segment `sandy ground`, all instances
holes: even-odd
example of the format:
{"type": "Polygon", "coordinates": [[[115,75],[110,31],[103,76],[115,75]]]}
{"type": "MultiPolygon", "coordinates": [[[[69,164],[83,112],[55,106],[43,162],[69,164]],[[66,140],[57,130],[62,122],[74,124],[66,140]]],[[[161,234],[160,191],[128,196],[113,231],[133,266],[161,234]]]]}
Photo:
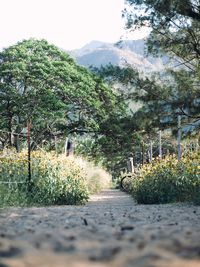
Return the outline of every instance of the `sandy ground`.
{"type": "Polygon", "coordinates": [[[105,267],[105,266],[128,267],[200,267],[200,207],[183,204],[151,205],[138,205],[126,194],[116,190],[106,190],[98,195],[92,196],[90,202],[85,206],[61,206],[42,208],[13,208],[5,210],[0,210],[0,267],[61,267],[65,266],[76,267],[105,267]]]}

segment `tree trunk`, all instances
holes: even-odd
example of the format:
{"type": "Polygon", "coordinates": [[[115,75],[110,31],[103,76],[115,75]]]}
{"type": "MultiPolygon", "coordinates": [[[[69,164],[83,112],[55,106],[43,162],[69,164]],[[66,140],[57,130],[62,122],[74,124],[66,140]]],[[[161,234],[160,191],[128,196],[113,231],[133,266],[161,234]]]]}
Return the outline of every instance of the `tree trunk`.
{"type": "Polygon", "coordinates": [[[6,106],[7,110],[7,112],[8,118],[7,116],[8,120],[8,146],[11,147],[13,142],[12,141],[12,122],[13,116],[10,110],[10,103],[8,100],[7,104],[7,108],[6,106]]]}
{"type": "Polygon", "coordinates": [[[16,149],[17,153],[21,152],[20,151],[20,141],[19,134],[21,131],[20,123],[20,119],[18,115],[17,117],[17,121],[16,134],[14,134],[14,145],[16,149]]]}

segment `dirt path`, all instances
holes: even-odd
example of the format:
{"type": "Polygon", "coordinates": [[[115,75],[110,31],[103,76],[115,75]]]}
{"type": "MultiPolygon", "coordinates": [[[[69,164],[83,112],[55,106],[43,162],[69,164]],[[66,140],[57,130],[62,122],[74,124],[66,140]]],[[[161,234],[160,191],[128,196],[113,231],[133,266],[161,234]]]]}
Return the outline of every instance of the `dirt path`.
{"type": "Polygon", "coordinates": [[[89,203],[85,206],[69,206],[41,208],[14,208],[6,210],[0,210],[0,267],[67,267],[103,267],[107,266],[128,267],[200,267],[200,207],[196,207],[184,204],[156,205],[137,205],[127,194],[114,190],[106,190],[100,194],[92,197],[89,203]]]}

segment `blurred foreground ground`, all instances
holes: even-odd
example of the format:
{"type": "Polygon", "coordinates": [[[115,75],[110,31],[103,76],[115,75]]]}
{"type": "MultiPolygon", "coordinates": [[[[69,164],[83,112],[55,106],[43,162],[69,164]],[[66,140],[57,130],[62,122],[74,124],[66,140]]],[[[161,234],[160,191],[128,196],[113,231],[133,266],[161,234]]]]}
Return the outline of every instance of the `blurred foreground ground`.
{"type": "Polygon", "coordinates": [[[99,194],[92,196],[89,202],[86,206],[61,206],[41,208],[12,208],[5,210],[0,210],[0,267],[62,267],[66,266],[75,267],[103,267],[107,266],[126,267],[200,267],[200,207],[193,206],[188,204],[146,205],[139,205],[135,204],[131,197],[117,190],[106,190],[99,194]]]}

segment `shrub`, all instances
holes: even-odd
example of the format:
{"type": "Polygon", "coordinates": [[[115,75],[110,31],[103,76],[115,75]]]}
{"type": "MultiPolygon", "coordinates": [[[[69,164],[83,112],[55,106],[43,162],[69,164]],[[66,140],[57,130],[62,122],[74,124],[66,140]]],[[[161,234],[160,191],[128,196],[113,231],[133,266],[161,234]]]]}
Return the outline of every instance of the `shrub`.
{"type": "Polygon", "coordinates": [[[161,203],[165,203],[181,201],[191,201],[197,204],[200,204],[200,154],[196,152],[195,154],[194,152],[189,155],[182,158],[182,159],[179,163],[175,156],[169,156],[162,160],[158,160],[154,161],[150,164],[145,165],[139,169],[138,173],[133,175],[129,181],[128,185],[128,189],[131,193],[138,203],[148,204],[161,203]]]}

